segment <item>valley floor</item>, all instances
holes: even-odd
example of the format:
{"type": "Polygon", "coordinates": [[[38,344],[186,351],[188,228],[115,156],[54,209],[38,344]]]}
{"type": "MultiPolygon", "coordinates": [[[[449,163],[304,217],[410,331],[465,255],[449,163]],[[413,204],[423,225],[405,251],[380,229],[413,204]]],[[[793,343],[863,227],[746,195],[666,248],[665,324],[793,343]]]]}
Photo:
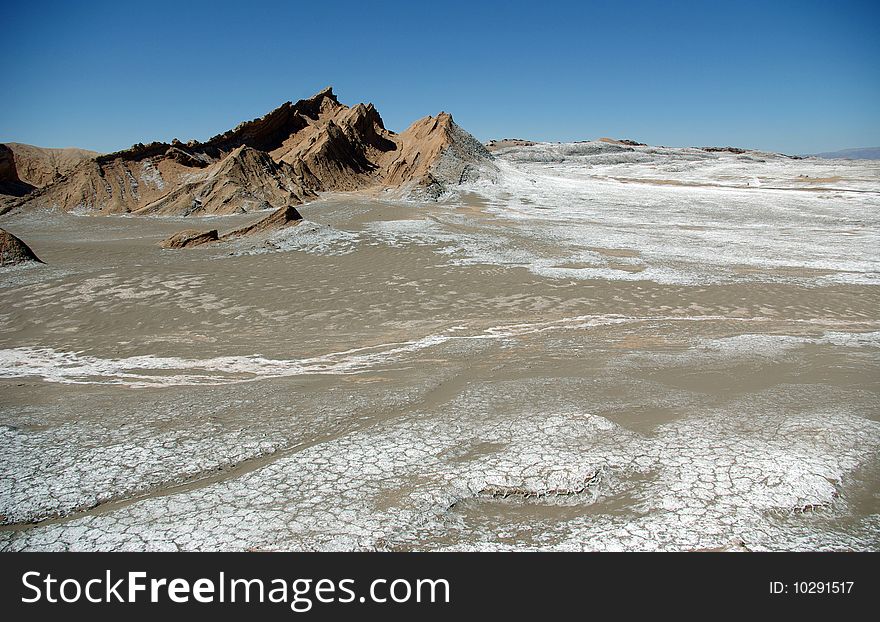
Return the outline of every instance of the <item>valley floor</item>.
{"type": "Polygon", "coordinates": [[[880,546],[880,172],[879,163],[788,159],[777,155],[576,143],[508,147],[495,153],[500,173],[436,204],[338,194],[298,207],[306,222],[255,240],[183,250],[161,250],[156,243],[181,228],[235,228],[256,215],[204,218],[136,218],[29,212],[0,217],[0,225],[26,241],[47,265],[2,269],[0,284],[0,550],[687,550],[721,548],[761,550],[877,550],[880,546]]]}

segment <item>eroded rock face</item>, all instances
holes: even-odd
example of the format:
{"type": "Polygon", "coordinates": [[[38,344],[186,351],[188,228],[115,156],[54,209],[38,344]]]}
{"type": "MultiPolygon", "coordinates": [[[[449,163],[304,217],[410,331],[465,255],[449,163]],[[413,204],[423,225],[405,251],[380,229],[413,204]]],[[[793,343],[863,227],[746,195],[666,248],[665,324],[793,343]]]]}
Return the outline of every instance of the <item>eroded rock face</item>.
{"type": "Polygon", "coordinates": [[[315,199],[320,191],[348,191],[376,188],[433,189],[432,195],[442,194],[449,187],[493,171],[492,156],[484,146],[457,125],[447,113],[421,119],[399,135],[386,129],[373,104],[342,105],[329,87],[310,98],[282,105],[266,115],[205,141],[138,144],[119,152],[91,157],[78,163],[45,187],[37,189],[16,205],[146,215],[199,215],[244,213],[272,208],[281,209],[315,199]]]}
{"type": "Polygon", "coordinates": [[[22,181],[36,188],[41,188],[49,185],[59,180],[67,175],[83,162],[99,156],[98,152],[75,148],[46,148],[18,143],[8,143],[6,146],[14,155],[17,173],[22,181]]]}
{"type": "Polygon", "coordinates": [[[0,266],[8,266],[31,262],[38,263],[43,263],[24,242],[12,234],[0,228],[0,266]]]}
{"type": "Polygon", "coordinates": [[[306,188],[291,167],[284,163],[275,163],[267,153],[242,145],[234,150],[222,160],[190,174],[185,183],[181,184],[137,210],[139,215],[192,215],[244,213],[301,203],[318,195],[306,188]]]}
{"type": "Polygon", "coordinates": [[[168,249],[175,249],[193,247],[219,240],[218,239],[218,230],[203,231],[193,230],[190,229],[178,232],[161,242],[160,247],[168,249]]]}
{"type": "Polygon", "coordinates": [[[13,151],[6,145],[0,143],[0,195],[5,195],[9,197],[20,197],[32,191],[34,187],[20,179],[17,169],[13,151]]]}
{"type": "Polygon", "coordinates": [[[195,230],[186,230],[176,233],[159,244],[164,248],[175,249],[196,246],[216,241],[222,242],[279,229],[289,225],[296,225],[302,221],[302,217],[293,205],[289,205],[278,209],[267,216],[253,223],[219,236],[217,230],[202,232],[195,230]]]}
{"type": "Polygon", "coordinates": [[[223,236],[222,241],[254,234],[271,230],[279,229],[288,225],[297,224],[302,221],[302,217],[298,211],[292,205],[279,209],[268,216],[250,225],[235,230],[223,236]]]}
{"type": "Polygon", "coordinates": [[[438,189],[443,193],[448,188],[493,172],[492,156],[486,147],[456,124],[448,113],[442,112],[435,117],[426,117],[415,122],[400,135],[401,151],[387,166],[386,184],[390,186],[412,185],[438,189]]]}

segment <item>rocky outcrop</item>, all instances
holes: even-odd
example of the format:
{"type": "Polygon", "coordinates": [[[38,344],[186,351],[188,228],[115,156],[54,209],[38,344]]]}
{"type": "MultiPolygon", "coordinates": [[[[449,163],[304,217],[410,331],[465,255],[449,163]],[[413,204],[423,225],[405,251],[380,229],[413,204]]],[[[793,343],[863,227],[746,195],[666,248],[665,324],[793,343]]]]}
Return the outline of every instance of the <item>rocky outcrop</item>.
{"type": "Polygon", "coordinates": [[[87,158],[45,187],[36,189],[14,205],[141,215],[202,215],[247,213],[273,208],[281,215],[267,223],[281,224],[288,208],[315,199],[319,192],[390,189],[434,199],[457,185],[495,172],[491,154],[481,143],[459,127],[448,113],[425,117],[400,134],[388,131],[373,104],[342,105],[329,87],[307,99],[284,104],[266,115],[204,141],[137,144],[126,150],[87,158]]]}
{"type": "Polygon", "coordinates": [[[0,228],[0,266],[8,266],[31,262],[36,263],[43,263],[24,242],[12,234],[0,228]]]}
{"type": "Polygon", "coordinates": [[[267,216],[253,223],[234,230],[220,237],[217,230],[202,232],[195,230],[186,230],[176,233],[160,243],[163,248],[175,249],[192,247],[216,241],[224,242],[239,238],[277,230],[289,225],[299,225],[302,221],[302,217],[294,206],[286,206],[276,210],[267,216]]]}
{"type": "Polygon", "coordinates": [[[177,249],[197,246],[217,241],[219,236],[217,230],[201,231],[189,229],[174,234],[160,243],[160,247],[168,249],[177,249]]]}
{"type": "Polygon", "coordinates": [[[711,153],[715,153],[726,152],[734,154],[742,154],[747,153],[748,150],[740,148],[728,146],[724,147],[713,147],[702,147],[701,150],[707,152],[711,153]]]}
{"type": "Polygon", "coordinates": [[[628,146],[647,146],[647,144],[639,142],[634,140],[628,139],[616,139],[604,137],[598,139],[599,142],[603,142],[611,144],[621,145],[628,146]]]}
{"type": "Polygon", "coordinates": [[[390,159],[386,160],[384,182],[387,187],[404,189],[419,198],[438,198],[456,186],[483,177],[493,177],[497,174],[492,155],[485,146],[455,123],[450,114],[442,112],[435,117],[431,116],[420,119],[399,135],[399,151],[390,159]]]}
{"type": "Polygon", "coordinates": [[[301,203],[318,197],[287,163],[276,163],[267,153],[245,146],[240,146],[218,162],[189,173],[185,179],[181,179],[172,189],[134,211],[138,215],[196,215],[245,213],[301,203]]]}
{"type": "Polygon", "coordinates": [[[298,211],[292,206],[288,206],[277,210],[268,216],[250,225],[235,230],[223,236],[222,240],[227,240],[281,228],[293,224],[298,224],[302,221],[302,217],[298,211]]]}
{"type": "Polygon", "coordinates": [[[175,145],[166,147],[161,156],[145,155],[157,151],[153,145],[135,149],[108,161],[106,156],[82,164],[62,182],[35,192],[30,205],[67,209],[145,215],[209,215],[243,213],[281,207],[291,203],[298,204],[317,197],[311,183],[306,181],[288,165],[275,162],[267,153],[241,145],[219,159],[213,159],[204,153],[175,145]]]}

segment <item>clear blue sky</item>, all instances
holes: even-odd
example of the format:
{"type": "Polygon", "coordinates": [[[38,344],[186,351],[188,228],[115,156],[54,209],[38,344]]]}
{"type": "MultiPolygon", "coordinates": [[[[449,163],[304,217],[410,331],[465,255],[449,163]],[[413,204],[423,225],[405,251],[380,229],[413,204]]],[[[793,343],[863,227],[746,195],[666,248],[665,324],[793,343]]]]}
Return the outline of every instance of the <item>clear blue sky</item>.
{"type": "Polygon", "coordinates": [[[149,140],[203,139],[261,115],[285,101],[301,99],[331,84],[343,103],[374,102],[390,129],[400,131],[418,117],[444,110],[479,138],[516,137],[555,141],[614,136],[667,145],[734,145],[801,153],[880,144],[880,1],[666,1],[398,2],[345,1],[267,2],[262,0],[61,2],[3,0],[0,6],[0,53],[3,57],[0,139],[49,146],[77,146],[106,152],[149,140]]]}

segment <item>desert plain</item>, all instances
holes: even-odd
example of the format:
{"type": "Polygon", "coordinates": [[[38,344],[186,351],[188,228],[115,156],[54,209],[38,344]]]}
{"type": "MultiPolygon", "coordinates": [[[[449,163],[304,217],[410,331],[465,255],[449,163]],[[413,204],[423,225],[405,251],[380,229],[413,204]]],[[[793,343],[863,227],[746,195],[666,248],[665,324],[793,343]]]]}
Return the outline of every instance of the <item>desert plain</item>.
{"type": "Polygon", "coordinates": [[[0,550],[876,550],[880,544],[880,162],[808,159],[754,151],[656,147],[598,139],[580,143],[490,142],[482,175],[462,174],[435,194],[335,189],[297,193],[300,220],[288,226],[190,248],[162,249],[160,242],[182,229],[233,231],[263,218],[279,205],[207,214],[104,212],[47,205],[9,210],[0,221],[45,263],[28,262],[0,269],[0,550]]]}

